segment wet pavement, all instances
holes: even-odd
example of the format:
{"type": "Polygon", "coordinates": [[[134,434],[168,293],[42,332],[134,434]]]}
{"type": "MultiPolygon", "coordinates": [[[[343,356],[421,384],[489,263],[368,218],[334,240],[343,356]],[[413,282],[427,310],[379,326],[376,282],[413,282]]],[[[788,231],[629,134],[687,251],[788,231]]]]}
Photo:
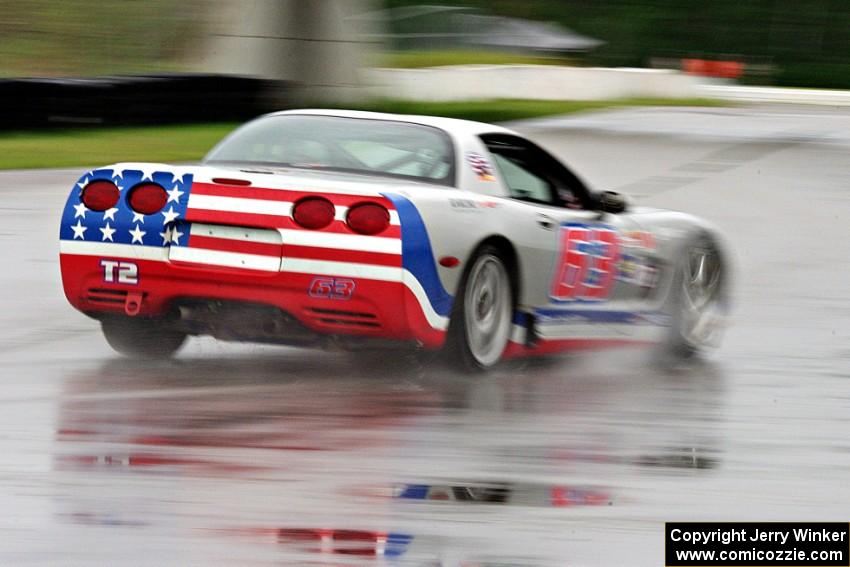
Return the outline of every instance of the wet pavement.
{"type": "Polygon", "coordinates": [[[96,324],[67,306],[59,282],[56,233],[65,193],[80,171],[0,172],[0,238],[3,263],[0,303],[0,506],[0,564],[21,565],[601,565],[662,565],[664,520],[847,520],[850,502],[850,204],[850,112],[775,107],[756,109],[634,109],[527,123],[519,127],[562,156],[596,188],[627,190],[642,203],[694,212],[719,225],[736,252],[735,315],[723,346],[709,357],[673,368],[656,366],[645,351],[622,351],[508,365],[485,377],[465,377],[402,358],[191,341],[175,361],[149,364],[123,360],[108,349],[96,324]]]}

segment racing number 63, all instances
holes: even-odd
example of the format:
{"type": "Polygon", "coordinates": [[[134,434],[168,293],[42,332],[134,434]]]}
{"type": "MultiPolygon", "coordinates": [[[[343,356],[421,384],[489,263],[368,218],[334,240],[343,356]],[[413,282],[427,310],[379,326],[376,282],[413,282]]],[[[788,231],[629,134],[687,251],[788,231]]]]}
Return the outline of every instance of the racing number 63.
{"type": "Polygon", "coordinates": [[[615,280],[617,264],[620,254],[620,242],[616,231],[606,226],[565,225],[560,228],[558,236],[558,254],[550,294],[552,299],[560,301],[585,300],[596,301],[605,299],[609,294],[615,280]]]}
{"type": "Polygon", "coordinates": [[[311,281],[309,289],[309,295],[316,298],[335,299],[347,300],[351,298],[355,288],[355,281],[348,279],[318,277],[311,281]]]}

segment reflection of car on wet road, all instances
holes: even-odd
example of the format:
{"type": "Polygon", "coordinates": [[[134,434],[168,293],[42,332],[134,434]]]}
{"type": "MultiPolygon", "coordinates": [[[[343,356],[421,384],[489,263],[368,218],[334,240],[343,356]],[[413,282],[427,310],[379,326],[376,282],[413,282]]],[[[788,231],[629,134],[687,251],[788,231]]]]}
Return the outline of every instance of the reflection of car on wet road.
{"type": "Polygon", "coordinates": [[[728,287],[722,248],[713,229],[693,216],[631,207],[616,193],[591,191],[565,166],[532,142],[508,130],[485,124],[439,118],[312,110],[276,113],[247,124],[221,142],[199,166],[123,163],[85,173],[67,199],[60,230],[62,275],[66,296],[75,307],[100,321],[106,338],[116,350],[132,355],[165,356],[177,350],[188,335],[209,335],[228,340],[353,347],[368,342],[415,344],[431,350],[446,347],[468,368],[487,368],[503,358],[626,344],[663,342],[677,351],[691,352],[715,341],[726,306],[728,287]]]}
{"type": "MultiPolygon", "coordinates": [[[[619,352],[607,357],[573,357],[565,374],[561,364],[544,365],[532,376],[511,372],[497,380],[459,380],[460,375],[432,366],[400,383],[381,360],[371,358],[352,369],[348,357],[334,352],[318,361],[309,352],[248,351],[209,358],[188,353],[188,363],[155,364],[117,359],[70,371],[58,396],[51,447],[53,489],[45,492],[62,542],[72,542],[94,530],[128,539],[167,533],[170,545],[159,548],[168,554],[178,542],[196,553],[179,564],[210,564],[222,549],[239,549],[283,565],[345,564],[344,557],[361,557],[390,565],[529,565],[557,565],[585,535],[572,536],[587,517],[617,519],[638,503],[652,505],[657,495],[651,480],[660,477],[688,493],[695,482],[711,478],[711,472],[676,457],[686,449],[696,458],[719,458],[723,445],[724,375],[712,365],[697,360],[665,375],[641,363],[641,353],[619,352]],[[627,378],[606,369],[616,360],[629,366],[627,378]],[[515,517],[546,532],[517,532],[515,517]],[[639,418],[641,427],[622,427],[624,418],[630,424],[639,418]],[[637,487],[630,473],[649,484],[637,487]],[[381,466],[361,468],[359,464],[376,462],[381,466]]],[[[170,563],[158,556],[148,559],[151,566],[170,563]]]]}
{"type": "Polygon", "coordinates": [[[466,502],[475,503],[511,504],[562,507],[605,505],[611,503],[611,494],[602,489],[591,487],[558,485],[554,486],[537,485],[529,483],[517,485],[481,483],[474,485],[464,484],[442,485],[405,485],[397,488],[397,498],[409,500],[466,502]]]}

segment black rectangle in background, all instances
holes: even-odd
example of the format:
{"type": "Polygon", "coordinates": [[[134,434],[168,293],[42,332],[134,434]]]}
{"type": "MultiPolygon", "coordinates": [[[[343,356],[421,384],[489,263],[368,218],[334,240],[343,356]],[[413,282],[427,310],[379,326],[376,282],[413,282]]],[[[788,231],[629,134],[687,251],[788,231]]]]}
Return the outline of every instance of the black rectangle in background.
{"type": "Polygon", "coordinates": [[[665,566],[670,567],[697,567],[706,566],[763,567],[775,565],[793,567],[850,567],[850,524],[842,522],[669,522],[665,524],[665,566]],[[801,550],[806,554],[806,559],[768,561],[764,560],[721,560],[717,558],[722,550],[733,551],[754,550],[772,551],[801,550]],[[723,544],[721,540],[705,543],[695,543],[687,541],[673,541],[671,535],[676,529],[688,531],[705,533],[736,530],[740,534],[743,529],[746,540],[723,544]],[[836,542],[818,541],[800,541],[795,538],[794,529],[804,530],[810,529],[814,532],[828,531],[844,533],[843,539],[836,542]],[[715,560],[697,559],[683,560],[677,558],[677,550],[714,550],[716,555],[715,560]],[[774,541],[753,541],[749,539],[757,533],[784,531],[791,533],[785,544],[774,541]],[[832,560],[808,560],[812,551],[831,551],[841,551],[840,559],[832,560]]]}
{"type": "Polygon", "coordinates": [[[272,81],[249,77],[196,74],[168,74],[83,78],[40,78],[0,79],[0,131],[8,130],[127,125],[152,125],[197,122],[241,121],[268,112],[287,108],[294,84],[284,81],[272,81]]]}

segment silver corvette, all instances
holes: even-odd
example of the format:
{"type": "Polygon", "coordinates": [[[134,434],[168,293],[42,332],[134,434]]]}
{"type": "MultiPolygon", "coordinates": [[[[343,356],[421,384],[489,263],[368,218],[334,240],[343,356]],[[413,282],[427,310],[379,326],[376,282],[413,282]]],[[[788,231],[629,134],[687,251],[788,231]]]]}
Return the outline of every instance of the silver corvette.
{"type": "Polygon", "coordinates": [[[73,306],[100,322],[107,341],[119,352],[139,356],[165,356],[174,353],[189,335],[208,334],[222,339],[316,346],[332,344],[354,349],[372,344],[409,345],[442,351],[468,369],[486,369],[507,358],[633,344],[655,344],[671,353],[690,354],[718,342],[730,300],[726,253],[715,228],[688,214],[634,207],[619,193],[593,191],[556,158],[516,132],[488,124],[442,118],[324,110],[298,110],[265,115],[235,130],[196,167],[124,162],[85,173],[72,188],[60,225],[60,249],[64,292],[73,306]]]}

